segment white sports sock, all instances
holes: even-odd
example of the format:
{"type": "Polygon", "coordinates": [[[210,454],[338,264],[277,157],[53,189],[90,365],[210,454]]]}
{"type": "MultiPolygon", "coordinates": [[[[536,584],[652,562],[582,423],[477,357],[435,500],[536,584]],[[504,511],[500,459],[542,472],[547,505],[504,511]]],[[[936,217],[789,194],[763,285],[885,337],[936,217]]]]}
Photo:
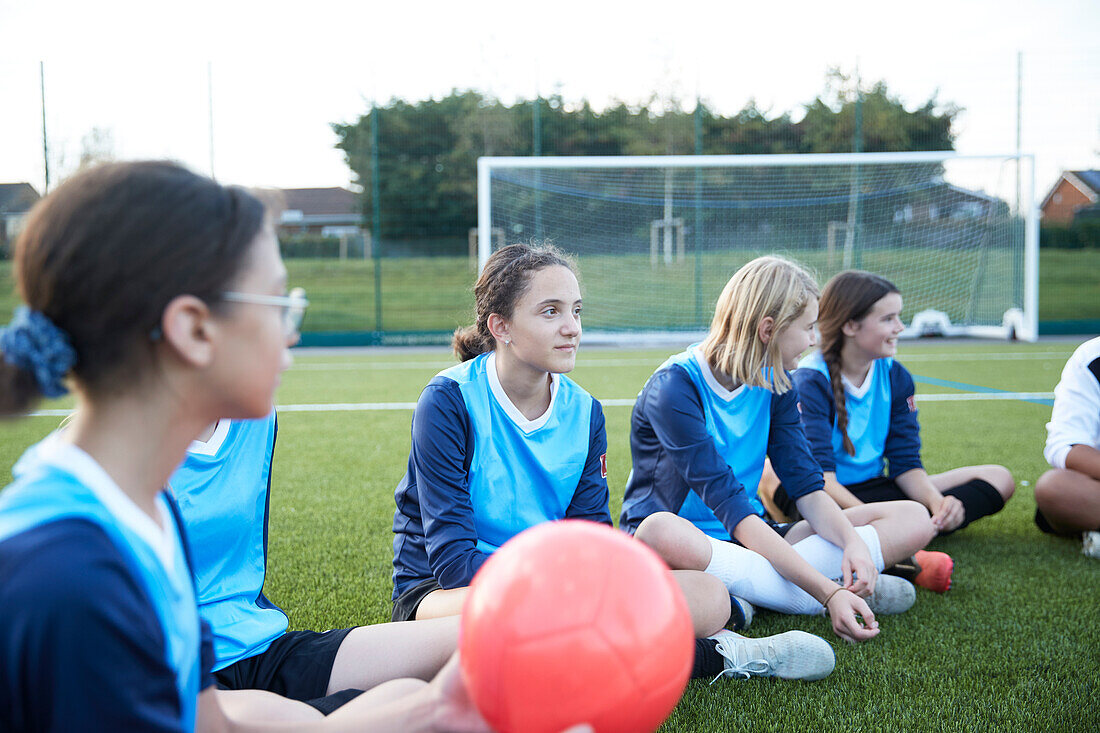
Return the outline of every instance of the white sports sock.
{"type": "MultiPolygon", "coordinates": [[[[843,550],[818,535],[813,535],[793,545],[794,549],[809,563],[822,574],[831,579],[840,580],[842,576],[842,568],[843,550]]],[[[874,528],[869,525],[854,528],[870,551],[872,561],[880,572],[884,569],[884,564],[879,537],[874,528]]]]}
{"type": "MultiPolygon", "coordinates": [[[[820,603],[796,585],[782,577],[763,556],[738,544],[709,538],[712,548],[712,557],[706,571],[722,580],[730,594],[743,598],[753,604],[788,614],[821,614],[824,610],[820,603]]],[[[802,557],[826,577],[838,579],[842,576],[841,569],[843,550],[815,534],[792,546],[802,557]]],[[[878,533],[869,525],[855,529],[867,545],[877,568],[881,571],[884,567],[878,533]]]]}
{"type": "Polygon", "coordinates": [[[788,614],[820,614],[824,608],[815,599],[796,585],[783,578],[763,556],[736,543],[709,538],[712,548],[712,557],[706,571],[722,580],[731,595],[735,595],[753,604],[788,614]]]}

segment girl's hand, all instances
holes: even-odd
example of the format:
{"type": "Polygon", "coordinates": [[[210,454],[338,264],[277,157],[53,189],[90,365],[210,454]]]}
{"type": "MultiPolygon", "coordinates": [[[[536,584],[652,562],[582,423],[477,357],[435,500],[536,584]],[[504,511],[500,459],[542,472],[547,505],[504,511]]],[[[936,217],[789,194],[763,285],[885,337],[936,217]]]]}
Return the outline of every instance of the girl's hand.
{"type": "Polygon", "coordinates": [[[880,630],[873,613],[863,599],[846,589],[842,589],[827,599],[826,611],[830,617],[834,632],[844,640],[853,643],[870,639],[877,635],[880,630]],[[858,617],[862,617],[862,624],[858,617]]]}
{"type": "Polygon", "coordinates": [[[867,597],[873,592],[877,581],[878,571],[871,558],[869,550],[864,542],[857,536],[844,547],[842,562],[843,581],[842,585],[845,589],[863,598],[867,597]]]}
{"type": "Polygon", "coordinates": [[[952,496],[942,496],[937,507],[932,507],[931,518],[932,522],[938,532],[948,532],[960,527],[965,517],[965,512],[961,501],[952,496]]]}

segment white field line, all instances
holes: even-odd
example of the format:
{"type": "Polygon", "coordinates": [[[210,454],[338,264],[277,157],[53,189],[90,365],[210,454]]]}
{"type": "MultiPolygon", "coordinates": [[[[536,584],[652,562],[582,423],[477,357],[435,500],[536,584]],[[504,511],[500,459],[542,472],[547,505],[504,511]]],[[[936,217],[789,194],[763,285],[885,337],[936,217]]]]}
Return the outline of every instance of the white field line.
{"type": "MultiPolygon", "coordinates": [[[[947,353],[929,354],[906,354],[900,358],[904,363],[917,362],[1005,361],[1043,360],[1054,359],[1064,361],[1072,352],[1059,352],[962,353],[958,354],[947,353]]],[[[452,361],[414,362],[299,362],[292,367],[292,371],[340,371],[407,370],[414,369],[441,370],[456,364],[452,361]]],[[[648,358],[598,359],[582,359],[578,361],[578,367],[611,367],[656,366],[664,359],[660,357],[648,358]]]]}
{"type": "MultiPolygon", "coordinates": [[[[328,412],[351,411],[411,411],[416,407],[416,402],[379,402],[377,403],[328,403],[277,405],[278,412],[328,412]]],[[[1005,392],[1001,393],[946,393],[924,394],[916,396],[919,402],[996,401],[1053,399],[1054,392],[1005,392]]],[[[613,398],[599,400],[604,407],[633,407],[635,398],[613,398]]],[[[30,417],[62,417],[71,414],[71,409],[47,409],[30,413],[30,417]]]]}

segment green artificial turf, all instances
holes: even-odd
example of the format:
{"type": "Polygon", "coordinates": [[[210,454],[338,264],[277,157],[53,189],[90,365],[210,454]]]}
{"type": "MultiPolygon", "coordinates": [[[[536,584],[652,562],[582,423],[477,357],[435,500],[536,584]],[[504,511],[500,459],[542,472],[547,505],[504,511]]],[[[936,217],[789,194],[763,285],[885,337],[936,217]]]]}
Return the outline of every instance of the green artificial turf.
{"type": "MultiPolygon", "coordinates": [[[[1017,493],[1002,512],[931,546],[950,553],[956,561],[953,588],[943,597],[920,589],[916,606],[901,616],[880,618],[882,633],[870,642],[851,646],[833,635],[825,619],[760,613],[748,633],[762,636],[798,628],[826,637],[836,649],[837,668],[827,680],[804,684],[765,679],[692,682],[663,731],[788,730],[792,731],[1041,730],[1091,731],[1100,728],[1100,561],[1082,556],[1079,541],[1042,535],[1032,524],[1034,480],[1047,468],[1042,455],[1049,405],[1012,401],[919,402],[925,462],[931,473],[966,464],[1001,463],[1017,477],[1017,493]]],[[[386,621],[390,612],[393,492],[406,467],[411,411],[403,409],[281,413],[271,498],[269,598],[289,612],[292,627],[321,629],[386,621]]],[[[279,404],[414,402],[429,377],[453,362],[447,351],[376,351],[366,355],[298,353],[276,397],[279,404]]],[[[1010,391],[1050,392],[1075,344],[1047,342],[1032,345],[935,342],[903,343],[900,357],[914,375],[1010,391]]],[[[599,399],[630,399],[671,350],[627,351],[582,348],[573,377],[599,399]]],[[[629,468],[629,407],[608,406],[607,419],[612,515],[616,517],[629,468]]],[[[26,446],[55,427],[60,417],[34,417],[0,424],[0,471],[6,471],[26,446]]],[[[918,395],[960,392],[947,387],[918,383],[918,395]]],[[[72,404],[70,399],[41,406],[55,410],[72,404]]]]}

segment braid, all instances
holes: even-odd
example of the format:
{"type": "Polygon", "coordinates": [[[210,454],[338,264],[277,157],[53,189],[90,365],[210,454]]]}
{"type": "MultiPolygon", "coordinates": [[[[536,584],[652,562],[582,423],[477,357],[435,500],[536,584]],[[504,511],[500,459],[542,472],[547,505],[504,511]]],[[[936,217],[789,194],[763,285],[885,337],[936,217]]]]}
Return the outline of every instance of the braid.
{"type": "Polygon", "coordinates": [[[840,359],[839,348],[842,341],[838,340],[829,345],[830,349],[822,351],[822,355],[828,369],[830,382],[832,388],[837,420],[837,427],[842,436],[844,450],[849,456],[854,456],[855,452],[854,446],[847,432],[848,417],[846,407],[846,401],[840,367],[840,359]]]}

